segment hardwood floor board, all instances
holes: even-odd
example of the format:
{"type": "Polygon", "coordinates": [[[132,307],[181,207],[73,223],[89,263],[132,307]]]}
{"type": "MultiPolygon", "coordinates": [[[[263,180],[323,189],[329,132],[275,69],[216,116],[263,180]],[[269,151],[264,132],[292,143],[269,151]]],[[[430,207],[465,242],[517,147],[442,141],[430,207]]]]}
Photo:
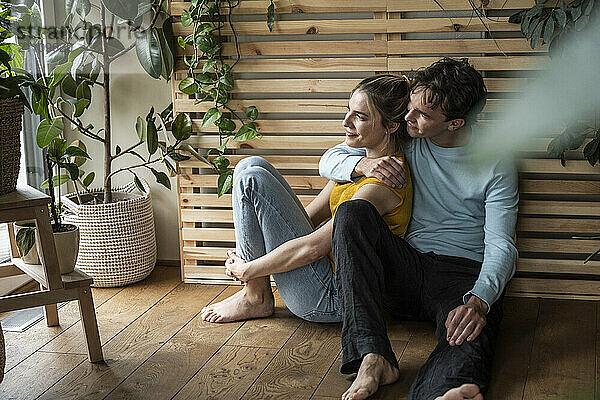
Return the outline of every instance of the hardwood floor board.
{"type": "Polygon", "coordinates": [[[276,352],[276,349],[225,345],[209,361],[182,389],[173,400],[194,399],[212,399],[216,400],[227,399],[239,399],[248,389],[272,359],[276,352]]]}
{"type": "MultiPolygon", "coordinates": [[[[59,318],[60,326],[52,327],[47,327],[45,318],[24,332],[4,332],[6,352],[6,372],[10,371],[14,367],[55,338],[64,333],[80,320],[78,301],[71,301],[66,305],[59,309],[59,318]]],[[[92,288],[92,294],[94,301],[95,307],[98,307],[122,290],[124,288],[104,288],[100,289],[92,288]]],[[[83,331],[78,323],[79,328],[72,331],[83,338],[83,331]]]]}
{"type": "MultiPolygon", "coordinates": [[[[176,268],[159,267],[145,280],[125,287],[117,294],[100,306],[95,306],[101,342],[103,346],[124,328],[150,308],[180,283],[180,273],[176,268]]],[[[77,354],[88,354],[80,320],[57,338],[51,341],[40,350],[44,351],[77,354]]]]}
{"type": "Polygon", "coordinates": [[[429,322],[410,322],[413,328],[412,334],[404,351],[398,361],[400,373],[400,377],[397,382],[393,385],[396,398],[401,399],[405,399],[412,384],[420,368],[425,362],[437,344],[437,340],[434,333],[435,329],[434,324],[429,322]]]}
{"type": "Polygon", "coordinates": [[[102,399],[112,391],[166,342],[171,338],[201,310],[198,297],[208,298],[215,297],[224,289],[222,286],[188,285],[182,283],[169,293],[148,311],[125,328],[103,347],[106,363],[100,364],[82,363],[41,396],[40,399],[78,399],[82,397],[89,399],[102,399]]]}
{"type": "Polygon", "coordinates": [[[298,399],[306,399],[310,397],[321,381],[322,377],[329,369],[339,353],[340,347],[340,331],[339,324],[319,324],[303,322],[300,326],[246,393],[243,399],[275,398],[298,399]]]}
{"type": "Polygon", "coordinates": [[[493,400],[521,400],[526,382],[540,303],[540,299],[505,298],[503,305],[504,315],[498,336],[490,384],[486,399],[493,400]]]}
{"type": "MultiPolygon", "coordinates": [[[[200,369],[239,328],[244,322],[220,324],[209,323],[202,320],[199,313],[193,319],[170,339],[104,399],[147,399],[150,392],[155,399],[171,399],[200,369]]],[[[208,304],[214,297],[210,291],[198,296],[198,310],[208,304]]],[[[213,302],[220,301],[230,296],[242,288],[238,287],[227,287],[213,302]]]]}
{"type": "Polygon", "coordinates": [[[523,400],[580,399],[593,399],[595,382],[595,354],[596,326],[596,303],[585,301],[566,301],[545,299],[541,301],[538,323],[536,329],[530,366],[523,400]]]}
{"type": "Polygon", "coordinates": [[[0,398],[7,400],[11,399],[20,400],[36,399],[40,395],[79,364],[87,360],[86,356],[80,355],[37,352],[21,363],[6,374],[3,381],[0,385],[0,398]],[[41,373],[41,366],[43,366],[43,373],[41,373]]]}
{"type": "MultiPolygon", "coordinates": [[[[355,378],[355,374],[349,375],[340,374],[340,369],[342,358],[342,354],[340,353],[334,363],[325,376],[319,385],[312,399],[323,397],[331,397],[339,399],[344,392],[349,388],[355,378]]],[[[375,395],[370,398],[374,399],[396,399],[394,384],[380,388],[380,389],[375,395]]],[[[403,340],[390,340],[394,353],[399,357],[401,356],[405,349],[408,342],[403,340]]]]}
{"type": "Polygon", "coordinates": [[[302,323],[301,319],[295,316],[288,310],[280,296],[278,291],[275,291],[275,309],[274,313],[271,317],[246,321],[246,322],[233,336],[227,344],[231,345],[272,348],[280,349],[302,323]]]}

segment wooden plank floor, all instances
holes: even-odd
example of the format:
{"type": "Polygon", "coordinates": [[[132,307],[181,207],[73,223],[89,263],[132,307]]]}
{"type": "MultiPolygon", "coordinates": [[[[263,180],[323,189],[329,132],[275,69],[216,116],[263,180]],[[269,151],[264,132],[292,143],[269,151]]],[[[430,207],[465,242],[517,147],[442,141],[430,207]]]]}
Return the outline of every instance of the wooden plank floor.
{"type": "MultiPolygon", "coordinates": [[[[88,362],[76,304],[72,302],[60,309],[61,327],[48,328],[43,321],[23,333],[6,332],[7,369],[4,382],[0,384],[0,399],[317,399],[322,400],[339,398],[352,381],[340,374],[340,327],[336,324],[315,324],[301,321],[290,313],[276,294],[276,313],[271,318],[228,324],[209,324],[200,319],[199,312],[203,306],[225,298],[239,290],[238,286],[216,286],[179,283],[179,269],[159,266],[148,280],[122,288],[92,289],[106,363],[94,364],[88,362]]],[[[599,357],[600,317],[597,302],[507,298],[505,302],[505,315],[499,337],[492,383],[486,399],[498,400],[517,399],[599,399],[599,368],[596,361],[599,357]]],[[[389,334],[401,368],[401,377],[397,383],[382,388],[373,399],[405,399],[414,376],[436,343],[431,323],[390,321],[389,334]]]]}

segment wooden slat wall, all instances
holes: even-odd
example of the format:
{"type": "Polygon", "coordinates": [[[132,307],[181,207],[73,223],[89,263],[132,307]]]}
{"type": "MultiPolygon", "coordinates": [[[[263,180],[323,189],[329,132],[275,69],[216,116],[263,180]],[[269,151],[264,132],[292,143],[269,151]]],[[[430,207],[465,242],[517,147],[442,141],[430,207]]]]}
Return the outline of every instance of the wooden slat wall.
{"type": "MultiPolygon", "coordinates": [[[[484,9],[495,17],[482,20],[473,15],[467,0],[439,0],[446,13],[432,0],[331,0],[275,0],[277,19],[273,33],[269,32],[265,23],[268,1],[244,0],[234,11],[237,32],[240,36],[242,59],[236,67],[236,86],[231,107],[242,112],[248,105],[256,105],[262,113],[257,123],[263,135],[261,139],[234,143],[230,155],[233,165],[248,155],[262,155],[282,171],[305,205],[327,181],[318,176],[318,160],[325,150],[343,141],[342,121],[350,91],[362,77],[382,72],[405,73],[430,64],[444,55],[465,56],[482,72],[491,96],[482,114],[482,124],[492,124],[498,112],[512,103],[533,76],[548,65],[549,59],[544,48],[533,51],[521,36],[518,26],[506,22],[514,10],[530,6],[534,0],[490,0],[484,9]]],[[[510,295],[582,298],[599,294],[595,282],[600,276],[600,260],[582,264],[584,257],[600,245],[600,240],[576,240],[572,235],[588,235],[600,232],[600,169],[590,167],[578,152],[570,152],[566,168],[546,156],[545,150],[550,140],[561,131],[557,129],[523,147],[523,156],[520,161],[521,191],[520,215],[517,228],[520,256],[517,273],[508,289],[510,295]]],[[[216,176],[197,161],[179,163],[178,185],[181,234],[182,278],[187,282],[232,283],[224,274],[225,251],[235,245],[230,196],[216,197],[216,176]]],[[[180,48],[173,85],[174,111],[192,113],[195,134],[188,142],[199,148],[217,145],[218,139],[214,127],[201,128],[201,119],[210,104],[196,104],[194,99],[177,91],[178,82],[185,78],[187,71],[182,59],[184,53],[180,48]]],[[[191,31],[176,21],[189,2],[172,0],[171,11],[175,18],[174,34],[183,36],[191,31]]],[[[235,51],[231,42],[224,45],[224,54],[233,55],[235,51]]]]}

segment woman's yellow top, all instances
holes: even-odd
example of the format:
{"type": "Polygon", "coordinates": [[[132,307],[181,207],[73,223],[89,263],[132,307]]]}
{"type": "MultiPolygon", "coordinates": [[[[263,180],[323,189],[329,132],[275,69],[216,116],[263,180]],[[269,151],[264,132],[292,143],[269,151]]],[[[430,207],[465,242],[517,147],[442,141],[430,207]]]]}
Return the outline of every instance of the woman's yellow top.
{"type": "MultiPolygon", "coordinates": [[[[376,184],[386,186],[398,196],[398,204],[391,210],[382,216],[384,220],[394,234],[403,237],[407,230],[411,215],[413,192],[412,183],[408,166],[405,161],[406,173],[406,185],[402,188],[393,188],[383,183],[376,178],[361,177],[358,181],[340,184],[336,183],[331,193],[329,202],[332,218],[335,214],[339,206],[344,202],[352,199],[352,198],[359,188],[367,184],[376,184]]],[[[402,161],[405,160],[401,157],[397,157],[402,161]]],[[[332,267],[335,269],[332,261],[332,267]]]]}
{"type": "Polygon", "coordinates": [[[408,227],[412,209],[412,184],[408,167],[406,167],[406,175],[407,183],[405,187],[401,188],[393,188],[384,184],[376,178],[361,177],[358,181],[341,184],[337,182],[330,196],[330,209],[333,218],[338,207],[344,202],[352,199],[352,198],[359,188],[367,184],[376,184],[386,186],[398,196],[398,204],[390,211],[382,217],[393,233],[400,236],[404,236],[408,227]]]}

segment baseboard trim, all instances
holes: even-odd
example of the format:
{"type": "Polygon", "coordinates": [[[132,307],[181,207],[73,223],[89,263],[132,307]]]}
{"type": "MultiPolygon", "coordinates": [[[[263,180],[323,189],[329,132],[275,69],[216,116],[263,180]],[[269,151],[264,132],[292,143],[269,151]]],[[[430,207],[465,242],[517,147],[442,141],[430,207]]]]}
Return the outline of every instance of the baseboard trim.
{"type": "Polygon", "coordinates": [[[173,267],[180,268],[181,266],[181,261],[179,260],[157,260],[156,266],[173,267]]]}

